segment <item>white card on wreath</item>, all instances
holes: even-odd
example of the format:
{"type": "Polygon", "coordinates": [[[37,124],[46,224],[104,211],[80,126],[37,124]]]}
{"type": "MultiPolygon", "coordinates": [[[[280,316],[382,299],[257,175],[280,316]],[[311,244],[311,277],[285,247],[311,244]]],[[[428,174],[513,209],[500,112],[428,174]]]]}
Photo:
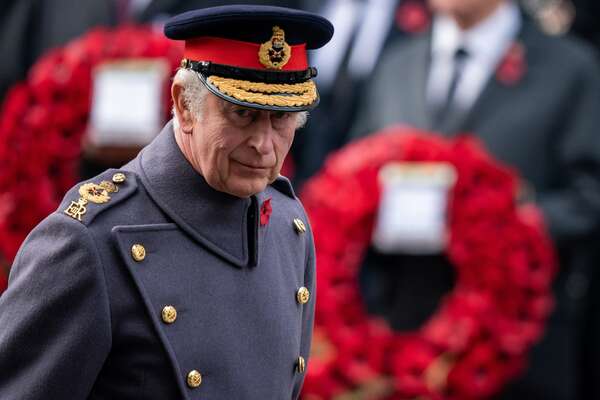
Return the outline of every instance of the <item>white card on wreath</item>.
{"type": "Polygon", "coordinates": [[[114,61],[105,63],[95,69],[93,76],[93,91],[91,109],[90,126],[88,139],[91,144],[98,146],[143,146],[147,144],[157,135],[165,121],[163,109],[165,81],[168,77],[168,67],[165,61],[157,60],[136,59],[114,61]]]}
{"type": "Polygon", "coordinates": [[[446,248],[448,237],[446,220],[449,190],[455,182],[456,174],[453,166],[447,163],[433,163],[405,162],[388,164],[381,169],[379,176],[382,191],[378,214],[372,240],[374,246],[383,253],[400,253],[417,255],[434,254],[442,252],[446,248]]]}

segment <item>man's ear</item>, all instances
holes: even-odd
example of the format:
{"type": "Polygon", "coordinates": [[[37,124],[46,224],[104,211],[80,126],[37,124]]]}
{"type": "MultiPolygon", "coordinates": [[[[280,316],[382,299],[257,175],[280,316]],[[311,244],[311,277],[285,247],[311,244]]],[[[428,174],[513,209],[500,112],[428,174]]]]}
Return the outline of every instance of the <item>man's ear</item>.
{"type": "Polygon", "coordinates": [[[192,113],[188,108],[188,106],[184,100],[183,94],[185,90],[183,86],[178,83],[173,83],[171,90],[172,97],[176,115],[178,119],[180,128],[183,133],[191,134],[193,130],[193,117],[192,113]]]}

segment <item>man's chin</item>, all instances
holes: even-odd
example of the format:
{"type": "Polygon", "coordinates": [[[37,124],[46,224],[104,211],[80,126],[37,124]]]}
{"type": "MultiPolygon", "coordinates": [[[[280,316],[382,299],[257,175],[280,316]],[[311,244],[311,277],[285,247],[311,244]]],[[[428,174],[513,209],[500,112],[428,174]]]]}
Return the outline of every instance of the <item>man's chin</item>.
{"type": "Polygon", "coordinates": [[[247,198],[264,191],[266,187],[270,182],[266,179],[260,182],[246,183],[238,185],[234,184],[226,186],[224,191],[234,196],[242,198],[247,198]]]}

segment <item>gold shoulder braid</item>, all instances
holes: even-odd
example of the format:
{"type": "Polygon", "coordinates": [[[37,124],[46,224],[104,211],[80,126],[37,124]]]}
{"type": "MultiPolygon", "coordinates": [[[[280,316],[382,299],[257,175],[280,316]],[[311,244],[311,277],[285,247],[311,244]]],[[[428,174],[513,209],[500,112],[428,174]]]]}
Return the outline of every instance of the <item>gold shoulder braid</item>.
{"type": "Polygon", "coordinates": [[[119,188],[115,183],[107,181],[103,181],[99,184],[91,183],[85,183],[79,187],[78,192],[81,197],[76,201],[71,201],[70,205],[64,210],[65,214],[79,221],[82,221],[82,217],[87,211],[87,206],[89,202],[97,204],[101,204],[109,202],[111,198],[109,194],[118,192],[119,188]]]}
{"type": "Polygon", "coordinates": [[[287,107],[311,105],[317,98],[317,92],[316,87],[313,81],[308,81],[296,84],[267,84],[260,82],[253,82],[220,77],[214,75],[207,78],[208,82],[216,87],[222,92],[239,100],[242,101],[265,105],[280,106],[287,107]]]}

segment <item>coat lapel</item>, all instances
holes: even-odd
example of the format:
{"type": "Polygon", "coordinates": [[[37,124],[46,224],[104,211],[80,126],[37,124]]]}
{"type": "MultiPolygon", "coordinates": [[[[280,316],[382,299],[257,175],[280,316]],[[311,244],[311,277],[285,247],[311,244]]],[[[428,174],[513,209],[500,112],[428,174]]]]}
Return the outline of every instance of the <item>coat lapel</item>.
{"type": "Polygon", "coordinates": [[[194,239],[235,266],[242,267],[254,263],[250,260],[252,251],[249,246],[255,248],[257,237],[249,238],[249,233],[255,235],[258,229],[248,229],[249,215],[253,215],[252,224],[257,225],[258,200],[238,198],[215,190],[209,186],[201,175],[196,172],[183,155],[174,138],[172,123],[169,123],[154,141],[141,152],[137,159],[137,168],[144,186],[150,196],[162,211],[170,217],[177,225],[194,239]]]}
{"type": "MultiPolygon", "coordinates": [[[[494,109],[498,103],[503,103],[507,101],[506,94],[510,94],[512,90],[519,89],[526,77],[527,71],[520,81],[510,86],[500,82],[497,77],[497,68],[490,77],[483,90],[480,94],[468,113],[453,120],[446,131],[449,132],[459,133],[470,132],[480,125],[481,120],[486,118],[494,109]]],[[[526,48],[530,40],[532,29],[531,22],[524,18],[521,30],[515,40],[521,42],[526,48]]],[[[526,64],[530,64],[526,58],[526,64]]],[[[527,58],[527,52],[524,57],[527,58]]]]}
{"type": "Polygon", "coordinates": [[[396,64],[399,66],[397,76],[400,83],[399,91],[395,93],[398,97],[399,111],[402,119],[417,127],[426,129],[431,127],[431,123],[426,98],[426,90],[430,60],[430,50],[431,34],[416,37],[411,47],[407,48],[407,54],[403,55],[401,60],[396,64]]]}

